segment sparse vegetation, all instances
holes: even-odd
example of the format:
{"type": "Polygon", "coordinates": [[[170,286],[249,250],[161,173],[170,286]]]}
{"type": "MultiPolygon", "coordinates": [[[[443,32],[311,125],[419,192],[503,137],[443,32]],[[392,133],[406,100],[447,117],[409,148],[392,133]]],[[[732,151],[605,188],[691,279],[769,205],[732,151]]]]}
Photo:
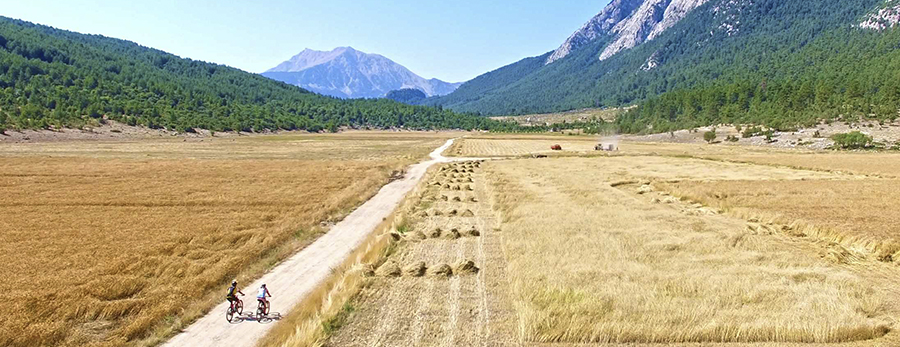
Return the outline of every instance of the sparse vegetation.
{"type": "Polygon", "coordinates": [[[717,136],[715,129],[714,129],[704,133],[703,137],[706,142],[710,144],[714,141],[716,140],[717,136]]]}

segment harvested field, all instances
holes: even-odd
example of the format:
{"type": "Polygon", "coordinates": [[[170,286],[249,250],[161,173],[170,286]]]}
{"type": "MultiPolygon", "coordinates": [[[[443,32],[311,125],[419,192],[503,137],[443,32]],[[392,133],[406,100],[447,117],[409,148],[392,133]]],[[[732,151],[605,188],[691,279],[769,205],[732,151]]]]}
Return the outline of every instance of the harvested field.
{"type": "Polygon", "coordinates": [[[894,152],[852,152],[830,151],[794,150],[760,147],[725,145],[653,143],[625,142],[620,145],[621,155],[655,155],[703,158],[715,160],[742,162],[778,166],[869,175],[877,175],[896,178],[900,178],[900,153],[894,152]]]}
{"type": "Polygon", "coordinates": [[[423,157],[453,135],[431,134],[354,133],[333,135],[296,135],[194,140],[149,140],[120,142],[7,144],[0,146],[0,232],[4,239],[0,252],[24,255],[1,270],[0,297],[10,304],[9,313],[0,317],[0,346],[33,345],[136,345],[154,342],[222,300],[221,293],[233,277],[245,283],[316,237],[322,225],[338,220],[389,181],[392,173],[423,157]]]}
{"type": "Polygon", "coordinates": [[[895,274],[875,284],[872,277],[817,257],[815,246],[795,244],[784,236],[748,233],[745,220],[709,213],[687,213],[702,207],[674,204],[655,204],[634,188],[626,192],[610,185],[620,181],[663,180],[795,180],[799,178],[838,179],[825,173],[690,159],[633,157],[629,158],[576,158],[495,162],[485,167],[494,190],[495,208],[501,213],[510,284],[524,342],[617,343],[825,343],[876,340],[888,333],[898,313],[891,294],[898,278],[895,274]]]}
{"type": "MultiPolygon", "coordinates": [[[[869,244],[887,245],[897,222],[893,217],[896,180],[865,175],[891,176],[889,169],[863,165],[865,156],[879,160],[893,154],[853,153],[815,153],[743,147],[711,149],[707,146],[638,144],[625,143],[619,153],[590,154],[570,152],[556,158],[489,161],[474,168],[472,189],[453,190],[469,166],[449,164],[436,172],[390,262],[416,266],[416,276],[372,277],[340,317],[341,325],[324,344],[330,346],[443,346],[466,345],[573,346],[588,343],[613,346],[806,346],[828,344],[834,346],[900,346],[900,335],[894,326],[900,317],[900,273],[892,262],[900,254],[864,249],[869,244]],[[806,222],[824,230],[857,227],[841,239],[813,235],[806,222]],[[861,244],[862,251],[824,240],[861,244]],[[425,264],[425,276],[419,277],[420,262],[425,264]]],[[[535,140],[564,144],[562,138],[478,136],[451,150],[463,151],[472,140],[483,146],[471,155],[539,150],[535,140]]]]}
{"type": "MultiPolygon", "coordinates": [[[[473,173],[475,192],[453,191],[429,184],[419,209],[460,210],[473,213],[468,217],[450,217],[445,214],[410,219],[408,234],[433,233],[427,240],[412,239],[401,243],[388,261],[406,264],[428,264],[425,277],[407,276],[395,278],[376,277],[371,279],[358,296],[349,303],[354,308],[344,318],[342,326],[325,342],[326,346],[492,346],[516,345],[515,315],[507,298],[505,263],[501,250],[500,235],[490,232],[478,233],[477,229],[491,231],[496,222],[488,203],[469,203],[440,199],[441,196],[482,196],[486,194],[482,171],[478,169],[473,173]],[[452,238],[441,237],[448,233],[455,234],[452,238]]],[[[446,164],[448,168],[463,164],[446,164]]],[[[412,216],[421,216],[413,211],[412,216]]]]}
{"type": "Polygon", "coordinates": [[[900,208],[900,180],[868,179],[864,180],[812,180],[796,182],[778,181],[750,181],[684,182],[660,185],[661,189],[678,196],[731,212],[746,219],[766,220],[784,224],[799,224],[810,227],[810,232],[822,240],[840,243],[861,253],[882,253],[883,260],[900,260],[900,216],[897,212],[900,208]]]}
{"type": "Polygon", "coordinates": [[[533,135],[499,136],[484,135],[480,136],[464,138],[459,141],[448,151],[450,155],[469,157],[499,157],[557,153],[570,154],[581,152],[594,152],[594,147],[598,142],[598,137],[580,136],[567,136],[533,135]],[[562,151],[553,151],[550,147],[557,144],[562,147],[562,151]]]}

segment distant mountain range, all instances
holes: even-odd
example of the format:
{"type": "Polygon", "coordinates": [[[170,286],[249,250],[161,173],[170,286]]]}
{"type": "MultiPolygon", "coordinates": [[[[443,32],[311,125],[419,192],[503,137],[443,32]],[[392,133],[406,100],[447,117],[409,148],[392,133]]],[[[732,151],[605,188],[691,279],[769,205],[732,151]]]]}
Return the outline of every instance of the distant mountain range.
{"type": "Polygon", "coordinates": [[[321,94],[344,98],[380,98],[386,96],[388,92],[403,89],[416,89],[422,91],[427,96],[439,96],[449,94],[458,88],[462,83],[450,83],[435,79],[426,79],[412,72],[405,67],[381,55],[362,52],[349,47],[340,47],[330,51],[318,51],[307,49],[297,55],[262,74],[266,77],[301,87],[321,94]]]}
{"type": "Polygon", "coordinates": [[[641,105],[619,121],[625,131],[652,131],[740,121],[786,128],[820,119],[852,115],[876,115],[887,118],[897,117],[900,100],[900,0],[613,0],[553,51],[508,65],[477,77],[446,96],[429,98],[420,103],[488,115],[508,115],[550,112],[600,106],[641,105]]]}

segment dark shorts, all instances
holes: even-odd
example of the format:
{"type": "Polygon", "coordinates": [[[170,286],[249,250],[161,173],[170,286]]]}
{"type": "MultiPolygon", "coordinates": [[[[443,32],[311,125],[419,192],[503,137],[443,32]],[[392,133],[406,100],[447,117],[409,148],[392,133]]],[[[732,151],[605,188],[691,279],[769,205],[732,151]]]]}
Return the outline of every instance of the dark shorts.
{"type": "Polygon", "coordinates": [[[234,302],[238,300],[236,296],[226,296],[226,299],[230,302],[234,302]]]}

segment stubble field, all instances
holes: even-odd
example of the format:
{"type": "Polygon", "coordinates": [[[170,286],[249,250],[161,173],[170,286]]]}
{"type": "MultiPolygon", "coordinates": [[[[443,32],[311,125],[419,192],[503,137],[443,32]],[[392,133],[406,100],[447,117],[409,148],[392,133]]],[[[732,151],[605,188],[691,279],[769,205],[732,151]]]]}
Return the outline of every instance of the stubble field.
{"type": "Polygon", "coordinates": [[[335,135],[286,135],[227,139],[7,144],[0,146],[0,231],[4,239],[0,251],[11,259],[0,270],[0,296],[7,305],[6,314],[0,316],[0,346],[43,345],[130,345],[153,344],[221,300],[221,293],[233,277],[246,282],[312,240],[329,223],[337,220],[363,201],[407,165],[422,158],[453,135],[441,134],[350,133],[335,135]]]}
{"type": "Polygon", "coordinates": [[[471,224],[484,225],[480,237],[451,243],[405,236],[386,263],[400,266],[399,278],[376,273],[340,315],[328,345],[400,345],[449,346],[461,341],[471,345],[658,345],[797,346],[829,344],[836,346],[888,346],[900,344],[895,324],[900,317],[900,272],[896,267],[897,210],[895,153],[813,152],[751,147],[637,143],[622,143],[620,153],[593,152],[599,137],[478,135],[458,141],[450,151],[456,156],[493,157],[476,171],[474,193],[463,192],[458,206],[453,178],[437,174],[431,180],[438,184],[418,208],[418,219],[408,231],[412,236],[442,228],[432,212],[465,206],[467,193],[478,197],[471,224]],[[471,257],[482,270],[467,288],[465,276],[456,283],[441,278],[408,276],[402,268],[423,259],[430,270],[432,259],[448,263],[471,257]],[[564,150],[544,159],[521,159],[536,154],[550,154],[551,144],[561,144],[564,150]]]}

